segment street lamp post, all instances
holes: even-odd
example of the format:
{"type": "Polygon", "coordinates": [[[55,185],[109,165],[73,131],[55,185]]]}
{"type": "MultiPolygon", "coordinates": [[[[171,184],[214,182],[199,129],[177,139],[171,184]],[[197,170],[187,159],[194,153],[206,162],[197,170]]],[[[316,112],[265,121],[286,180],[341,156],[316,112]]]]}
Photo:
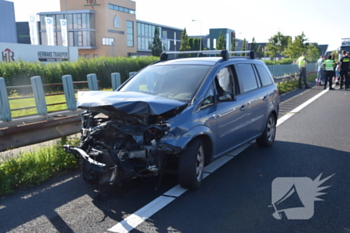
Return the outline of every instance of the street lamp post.
{"type": "MultiPolygon", "coordinates": [[[[67,0],[65,0],[65,17],[67,25],[66,27],[67,29],[66,28],[67,32],[67,39],[66,37],[67,41],[67,49],[68,61],[70,61],[70,52],[69,45],[70,47],[69,41],[69,37],[68,22],[68,17],[66,16],[68,16],[67,12],[68,14],[67,9],[67,0]]],[[[62,32],[62,27],[61,30],[62,32]]]]}
{"type": "Polygon", "coordinates": [[[200,22],[200,50],[201,52],[201,48],[202,46],[201,47],[202,43],[202,22],[199,20],[194,20],[194,19],[191,21],[196,22],[200,22]]]}

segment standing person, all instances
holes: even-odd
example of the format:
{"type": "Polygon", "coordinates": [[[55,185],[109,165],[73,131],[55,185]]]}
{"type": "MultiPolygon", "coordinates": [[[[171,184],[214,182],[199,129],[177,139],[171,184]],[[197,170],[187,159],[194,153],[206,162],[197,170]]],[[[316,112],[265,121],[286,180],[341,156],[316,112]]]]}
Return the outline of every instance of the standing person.
{"type": "Polygon", "coordinates": [[[335,68],[336,64],[332,55],[329,55],[327,60],[324,61],[322,65],[326,73],[325,78],[324,89],[328,88],[327,87],[327,82],[329,82],[329,90],[334,90],[334,88],[332,88],[332,79],[335,75],[335,68]]]}
{"type": "Polygon", "coordinates": [[[320,57],[315,64],[315,68],[317,72],[317,83],[319,83],[321,85],[322,82],[324,82],[324,76],[323,78],[324,74],[323,76],[324,70],[322,68],[322,64],[324,60],[324,56],[320,56],[320,57]]]}
{"type": "Polygon", "coordinates": [[[345,90],[349,88],[350,81],[348,73],[349,71],[350,62],[350,58],[344,49],[342,52],[343,57],[340,60],[340,65],[339,63],[340,69],[340,90],[344,89],[343,88],[343,84],[345,83],[345,90]]]}
{"type": "Polygon", "coordinates": [[[306,55],[305,52],[303,52],[301,57],[298,58],[296,62],[299,68],[299,89],[303,88],[301,84],[302,78],[306,89],[311,88],[307,85],[306,78],[306,68],[307,62],[305,56],[306,55]]]}

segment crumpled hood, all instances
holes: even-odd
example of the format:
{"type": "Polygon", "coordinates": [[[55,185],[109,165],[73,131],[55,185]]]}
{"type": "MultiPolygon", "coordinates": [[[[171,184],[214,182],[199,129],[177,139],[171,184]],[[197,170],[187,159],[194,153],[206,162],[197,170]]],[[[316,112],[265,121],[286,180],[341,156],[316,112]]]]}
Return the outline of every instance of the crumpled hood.
{"type": "Polygon", "coordinates": [[[82,92],[78,92],[78,98],[77,107],[82,109],[99,110],[103,109],[105,113],[109,111],[114,108],[127,114],[141,114],[160,115],[175,108],[188,104],[185,102],[175,100],[143,93],[135,92],[123,92],[95,91],[84,91],[82,92]]]}

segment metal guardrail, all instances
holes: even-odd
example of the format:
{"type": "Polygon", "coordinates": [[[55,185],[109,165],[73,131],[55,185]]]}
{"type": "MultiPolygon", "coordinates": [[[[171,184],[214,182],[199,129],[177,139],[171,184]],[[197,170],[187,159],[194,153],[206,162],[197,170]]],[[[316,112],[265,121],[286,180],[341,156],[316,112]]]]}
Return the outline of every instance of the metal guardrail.
{"type": "MultiPolygon", "coordinates": [[[[33,77],[32,88],[34,84],[36,86],[33,89],[36,105],[39,115],[34,116],[17,118],[12,120],[11,111],[9,104],[9,99],[7,95],[7,88],[4,79],[0,77],[0,117],[4,120],[0,122],[0,152],[10,149],[46,141],[69,135],[74,134],[80,131],[80,114],[83,110],[77,110],[75,96],[74,83],[88,83],[90,90],[98,90],[98,81],[95,74],[89,74],[88,82],[73,82],[71,75],[66,75],[62,77],[62,83],[64,91],[68,110],[51,113],[47,113],[47,106],[45,101],[45,95],[42,90],[44,85],[57,85],[55,84],[41,84],[41,79],[39,76],[33,77]]],[[[112,88],[114,91],[121,83],[121,79],[120,74],[116,72],[111,74],[112,88]]],[[[137,72],[130,72],[129,77],[135,74],[137,72]]]]}

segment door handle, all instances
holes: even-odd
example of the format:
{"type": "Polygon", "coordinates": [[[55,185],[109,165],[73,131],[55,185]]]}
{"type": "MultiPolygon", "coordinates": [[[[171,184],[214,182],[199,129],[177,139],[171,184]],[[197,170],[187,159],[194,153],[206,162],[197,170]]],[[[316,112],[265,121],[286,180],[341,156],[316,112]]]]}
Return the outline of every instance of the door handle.
{"type": "Polygon", "coordinates": [[[263,99],[263,101],[267,101],[267,96],[264,96],[263,99]]]}
{"type": "Polygon", "coordinates": [[[241,106],[240,109],[242,111],[243,111],[247,108],[247,104],[245,104],[241,106]]]}

